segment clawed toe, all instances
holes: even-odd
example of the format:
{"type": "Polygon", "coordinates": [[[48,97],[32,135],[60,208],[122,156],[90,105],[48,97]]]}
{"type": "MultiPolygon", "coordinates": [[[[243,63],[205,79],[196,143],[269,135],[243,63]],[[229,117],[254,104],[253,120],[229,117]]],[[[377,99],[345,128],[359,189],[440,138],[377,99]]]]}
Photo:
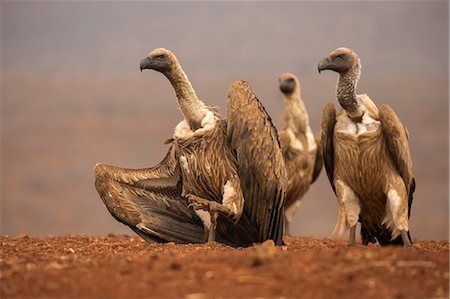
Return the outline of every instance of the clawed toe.
{"type": "Polygon", "coordinates": [[[189,203],[188,207],[191,207],[196,210],[202,210],[212,212],[218,212],[226,216],[227,218],[236,223],[239,219],[239,215],[232,213],[230,209],[223,205],[217,202],[213,201],[209,201],[207,200],[194,195],[186,195],[186,197],[189,203]]]}
{"type": "Polygon", "coordinates": [[[189,203],[188,207],[192,208],[196,210],[201,210],[208,211],[210,210],[210,206],[208,202],[208,201],[205,200],[194,195],[187,195],[186,198],[187,198],[189,203]]]}

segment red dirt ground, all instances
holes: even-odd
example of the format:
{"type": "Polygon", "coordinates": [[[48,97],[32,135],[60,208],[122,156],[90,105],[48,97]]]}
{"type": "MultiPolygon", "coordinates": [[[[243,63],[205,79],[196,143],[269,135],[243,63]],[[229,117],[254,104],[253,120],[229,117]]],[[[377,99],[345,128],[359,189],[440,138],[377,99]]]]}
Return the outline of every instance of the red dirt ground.
{"type": "Polygon", "coordinates": [[[0,267],[1,273],[0,298],[142,298],[146,297],[199,299],[210,298],[449,298],[449,241],[415,241],[414,249],[392,248],[382,248],[375,246],[348,248],[345,241],[300,237],[286,237],[287,246],[275,247],[270,243],[237,249],[219,244],[201,244],[177,245],[172,243],[164,244],[148,244],[136,236],[122,236],[95,237],[73,236],[36,238],[21,235],[14,237],[0,237],[1,247],[0,267]]]}

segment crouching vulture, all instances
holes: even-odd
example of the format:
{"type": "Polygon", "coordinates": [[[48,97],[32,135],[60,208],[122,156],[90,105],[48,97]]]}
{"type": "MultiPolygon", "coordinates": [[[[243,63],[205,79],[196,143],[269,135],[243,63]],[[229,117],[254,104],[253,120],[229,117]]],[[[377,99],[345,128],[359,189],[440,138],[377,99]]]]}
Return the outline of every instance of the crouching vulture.
{"type": "Polygon", "coordinates": [[[198,243],[215,240],[234,246],[246,246],[272,238],[277,246],[282,244],[284,217],[283,213],[286,185],[286,172],[275,127],[247,82],[235,81],[228,90],[227,119],[208,107],[198,97],[175,55],[167,49],[159,48],[150,52],[140,63],[140,70],[152,69],[165,75],[174,89],[178,104],[184,118],[175,128],[169,151],[161,163],[154,167],[142,169],[126,169],[98,163],[94,168],[95,186],[104,204],[115,219],[127,225],[148,241],[172,241],[178,243],[198,243]]]}

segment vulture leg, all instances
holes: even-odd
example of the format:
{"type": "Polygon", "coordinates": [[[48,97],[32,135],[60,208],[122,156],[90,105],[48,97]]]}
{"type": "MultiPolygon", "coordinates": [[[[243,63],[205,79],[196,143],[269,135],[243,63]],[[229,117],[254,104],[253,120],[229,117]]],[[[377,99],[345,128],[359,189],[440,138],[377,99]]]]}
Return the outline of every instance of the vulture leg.
{"type": "Polygon", "coordinates": [[[402,230],[401,233],[401,237],[404,245],[403,246],[405,247],[412,248],[413,246],[408,235],[408,232],[406,230],[402,230]]]}
{"type": "Polygon", "coordinates": [[[214,201],[210,201],[188,193],[187,198],[189,203],[189,207],[192,207],[200,218],[201,218],[204,224],[208,242],[215,242],[215,232],[217,224],[216,220],[219,212],[230,219],[238,220],[234,218],[238,215],[236,215],[227,207],[224,205],[214,201]]]}
{"type": "Polygon", "coordinates": [[[356,224],[354,225],[350,228],[350,237],[348,245],[350,247],[355,247],[356,245],[356,224]]]}
{"type": "Polygon", "coordinates": [[[212,224],[210,228],[208,229],[207,234],[207,242],[210,243],[215,242],[216,238],[216,228],[217,226],[216,213],[212,214],[211,212],[211,220],[212,224]]]}

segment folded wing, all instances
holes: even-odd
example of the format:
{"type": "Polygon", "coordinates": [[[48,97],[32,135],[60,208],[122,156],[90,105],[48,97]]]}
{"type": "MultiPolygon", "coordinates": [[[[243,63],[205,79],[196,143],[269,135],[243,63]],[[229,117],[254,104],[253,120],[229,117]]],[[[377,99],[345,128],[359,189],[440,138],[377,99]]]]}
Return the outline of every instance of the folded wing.
{"type": "Polygon", "coordinates": [[[258,241],[263,241],[270,238],[278,245],[282,244],[284,216],[284,203],[287,180],[286,170],[280,148],[277,132],[270,118],[250,87],[245,81],[235,81],[231,86],[228,93],[228,100],[227,133],[229,142],[237,157],[238,171],[245,201],[244,214],[257,229],[258,233],[258,241]]]}
{"type": "Polygon", "coordinates": [[[411,156],[408,141],[408,132],[398,117],[390,106],[386,105],[381,105],[379,109],[379,118],[383,129],[383,133],[391,159],[394,163],[406,186],[408,197],[408,214],[409,216],[413,198],[413,193],[415,189],[415,181],[413,175],[412,159],[411,156]]]}
{"type": "Polygon", "coordinates": [[[322,113],[321,126],[321,138],[320,138],[322,153],[323,162],[326,170],[327,175],[334,192],[335,192],[334,179],[334,153],[333,136],[334,128],[336,121],[336,112],[335,105],[329,102],[324,108],[322,113]]]}

